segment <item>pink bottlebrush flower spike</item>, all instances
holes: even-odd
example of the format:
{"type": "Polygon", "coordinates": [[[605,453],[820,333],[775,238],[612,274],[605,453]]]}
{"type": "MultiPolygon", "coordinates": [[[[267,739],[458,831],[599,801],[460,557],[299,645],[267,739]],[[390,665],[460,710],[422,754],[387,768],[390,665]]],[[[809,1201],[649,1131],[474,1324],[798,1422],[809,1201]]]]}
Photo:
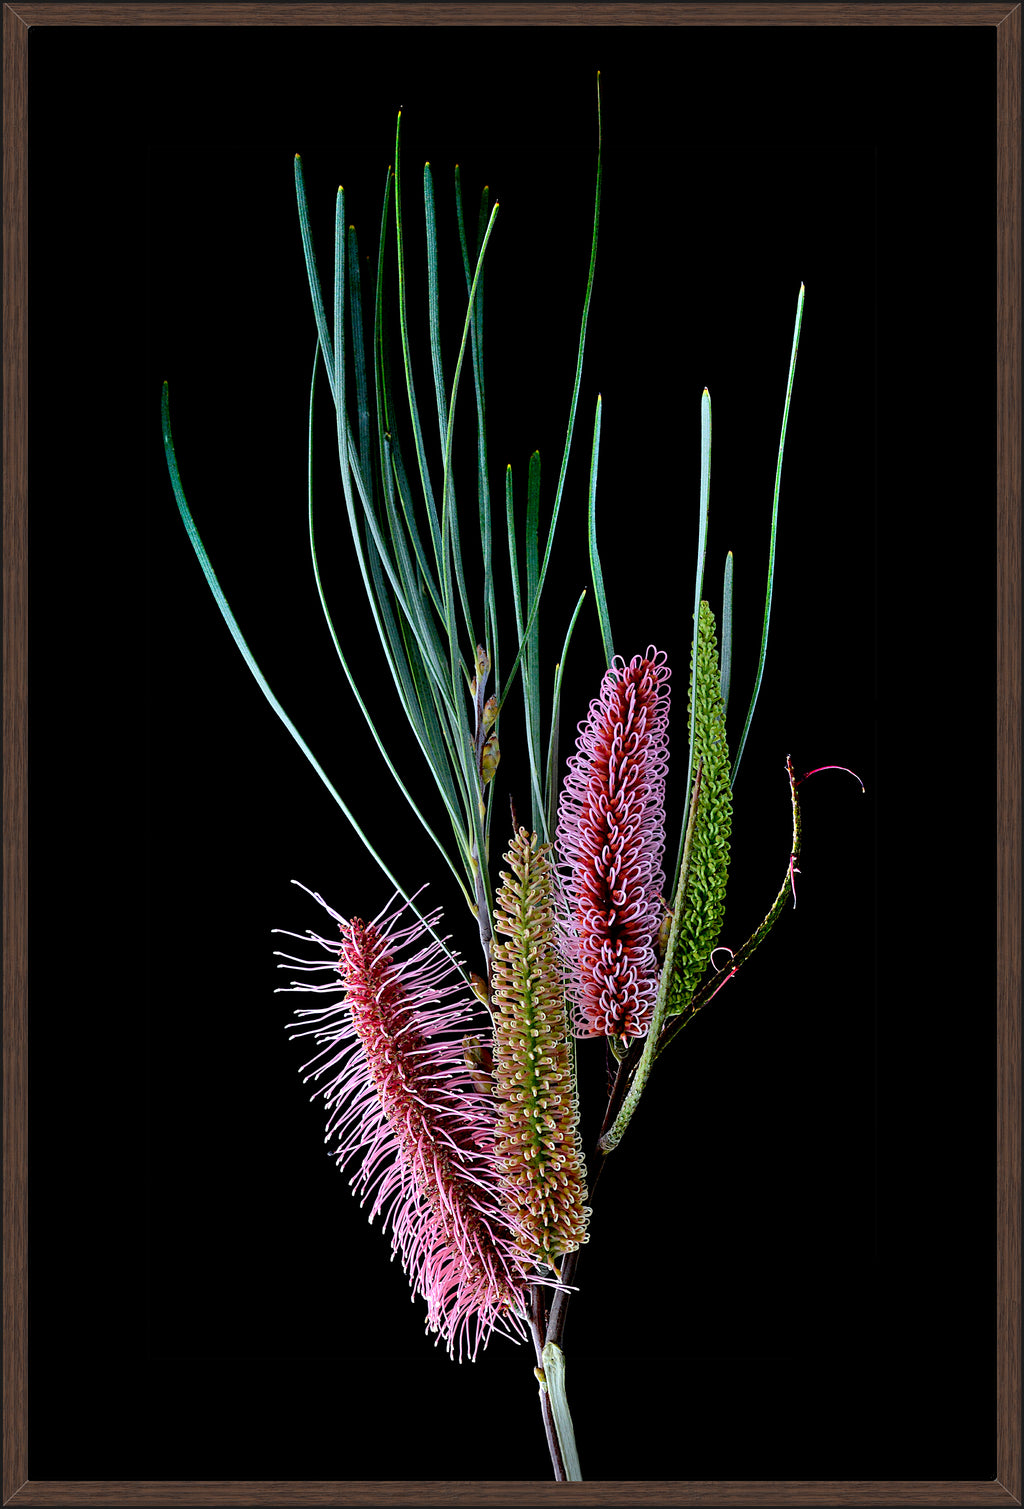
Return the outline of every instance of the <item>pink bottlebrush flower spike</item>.
{"type": "Polygon", "coordinates": [[[650,647],[645,657],[636,656],[627,666],[618,656],[606,673],[586,720],[580,724],[576,755],[570,758],[560,800],[557,843],[565,874],[566,908],[564,945],[577,998],[577,1036],[645,1036],[650,1023],[657,993],[658,967],[654,944],[659,925],[665,826],[664,796],[668,756],[669,671],[665,655],[650,647]]]}
{"type": "MultiPolygon", "coordinates": [[[[493,1099],[476,1088],[463,1045],[463,1035],[479,1025],[475,1000],[450,957],[436,940],[408,954],[440,920],[440,911],[400,926],[404,907],[369,922],[345,919],[310,891],[338,923],[342,943],[307,934],[329,957],[328,961],[284,958],[309,970],[340,974],[343,998],[325,1006],[298,1009],[292,1036],[314,1035],[321,1049],[304,1067],[305,1080],[323,1081],[315,1094],[323,1095],[328,1111],[326,1140],[340,1169],[358,1157],[360,1164],[350,1182],[364,1205],[372,1196],[371,1221],[380,1213],[414,1291],[427,1300],[427,1329],[443,1338],[451,1355],[474,1357],[493,1331],[524,1337],[528,1276],[503,1209],[495,1159],[495,1111],[493,1099]]],[[[329,993],[340,989],[334,980],[318,984],[292,982],[292,990],[329,993]]]]}

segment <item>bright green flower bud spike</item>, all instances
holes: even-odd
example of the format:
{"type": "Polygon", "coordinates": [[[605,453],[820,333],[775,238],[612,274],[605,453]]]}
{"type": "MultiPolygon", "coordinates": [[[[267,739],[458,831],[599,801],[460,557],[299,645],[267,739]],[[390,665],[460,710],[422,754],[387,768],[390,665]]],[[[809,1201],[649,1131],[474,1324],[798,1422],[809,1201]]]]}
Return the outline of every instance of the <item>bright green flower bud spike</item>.
{"type": "Polygon", "coordinates": [[[684,907],[680,921],[674,973],[667,1008],[669,1016],[685,1009],[698,986],[720,934],[725,911],[732,812],[730,769],[714,616],[706,600],[700,604],[695,668],[691,657],[691,708],[695,756],[701,763],[702,773],[688,872],[684,907]]]}

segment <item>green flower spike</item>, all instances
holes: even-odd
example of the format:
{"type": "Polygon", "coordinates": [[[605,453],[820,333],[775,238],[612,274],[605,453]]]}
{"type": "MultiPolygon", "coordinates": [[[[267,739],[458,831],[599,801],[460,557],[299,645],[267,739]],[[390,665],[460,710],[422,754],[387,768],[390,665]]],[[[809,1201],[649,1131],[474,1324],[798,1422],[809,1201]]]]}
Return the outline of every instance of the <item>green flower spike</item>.
{"type": "Polygon", "coordinates": [[[695,758],[701,761],[701,780],[675,960],[675,975],[671,985],[667,1008],[670,1015],[686,1009],[699,985],[720,935],[725,909],[732,813],[732,795],[715,621],[708,602],[700,602],[696,668],[691,668],[691,708],[693,712],[695,758]]]}

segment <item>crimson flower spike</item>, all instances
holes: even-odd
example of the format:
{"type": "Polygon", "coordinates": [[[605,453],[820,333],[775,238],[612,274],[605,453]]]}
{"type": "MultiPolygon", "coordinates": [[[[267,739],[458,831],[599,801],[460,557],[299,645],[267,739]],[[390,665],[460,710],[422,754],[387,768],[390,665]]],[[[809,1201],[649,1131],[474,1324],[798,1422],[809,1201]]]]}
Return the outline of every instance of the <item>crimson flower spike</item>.
{"type": "Polygon", "coordinates": [[[315,1081],[328,1109],[326,1138],[339,1169],[359,1159],[351,1184],[364,1206],[371,1199],[370,1220],[380,1215],[414,1291],[427,1301],[426,1325],[458,1360],[473,1358],[495,1330],[511,1337],[525,1337],[529,1275],[502,1206],[495,1156],[495,1109],[492,1097],[477,1087],[463,1047],[463,1036],[480,1025],[477,1003],[458,972],[458,955],[448,955],[436,939],[417,949],[429,928],[437,928],[442,913],[402,924],[404,907],[368,922],[340,917],[318,894],[310,893],[338,923],[342,941],[288,933],[319,945],[328,958],[311,960],[278,953],[307,972],[325,971],[341,978],[318,983],[291,982],[291,990],[343,995],[325,1006],[298,1009],[291,1036],[314,1036],[320,1051],[302,1068],[306,1082],[315,1081]]]}
{"type": "Polygon", "coordinates": [[[579,730],[576,755],[570,758],[560,800],[556,841],[564,874],[565,907],[563,947],[576,994],[576,1035],[583,1037],[602,1036],[643,1037],[650,1026],[658,988],[658,964],[654,946],[660,920],[665,834],[664,794],[668,759],[669,672],[665,655],[650,646],[645,657],[637,656],[627,665],[617,656],[603,678],[599,692],[579,730]]]}

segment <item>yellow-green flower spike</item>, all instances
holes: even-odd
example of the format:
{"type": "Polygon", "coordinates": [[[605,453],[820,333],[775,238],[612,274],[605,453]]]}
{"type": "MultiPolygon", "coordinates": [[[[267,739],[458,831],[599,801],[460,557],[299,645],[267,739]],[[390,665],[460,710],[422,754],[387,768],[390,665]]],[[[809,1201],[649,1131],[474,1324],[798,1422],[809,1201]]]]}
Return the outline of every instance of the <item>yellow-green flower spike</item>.
{"type": "Polygon", "coordinates": [[[523,1253],[550,1264],[587,1240],[586,1174],[578,1125],[578,1107],[553,904],[554,877],[546,846],[521,827],[504,855],[512,873],[502,871],[494,915],[496,939],[492,946],[492,1005],[494,1020],[494,1092],[497,1105],[496,1156],[507,1213],[523,1253]]]}

